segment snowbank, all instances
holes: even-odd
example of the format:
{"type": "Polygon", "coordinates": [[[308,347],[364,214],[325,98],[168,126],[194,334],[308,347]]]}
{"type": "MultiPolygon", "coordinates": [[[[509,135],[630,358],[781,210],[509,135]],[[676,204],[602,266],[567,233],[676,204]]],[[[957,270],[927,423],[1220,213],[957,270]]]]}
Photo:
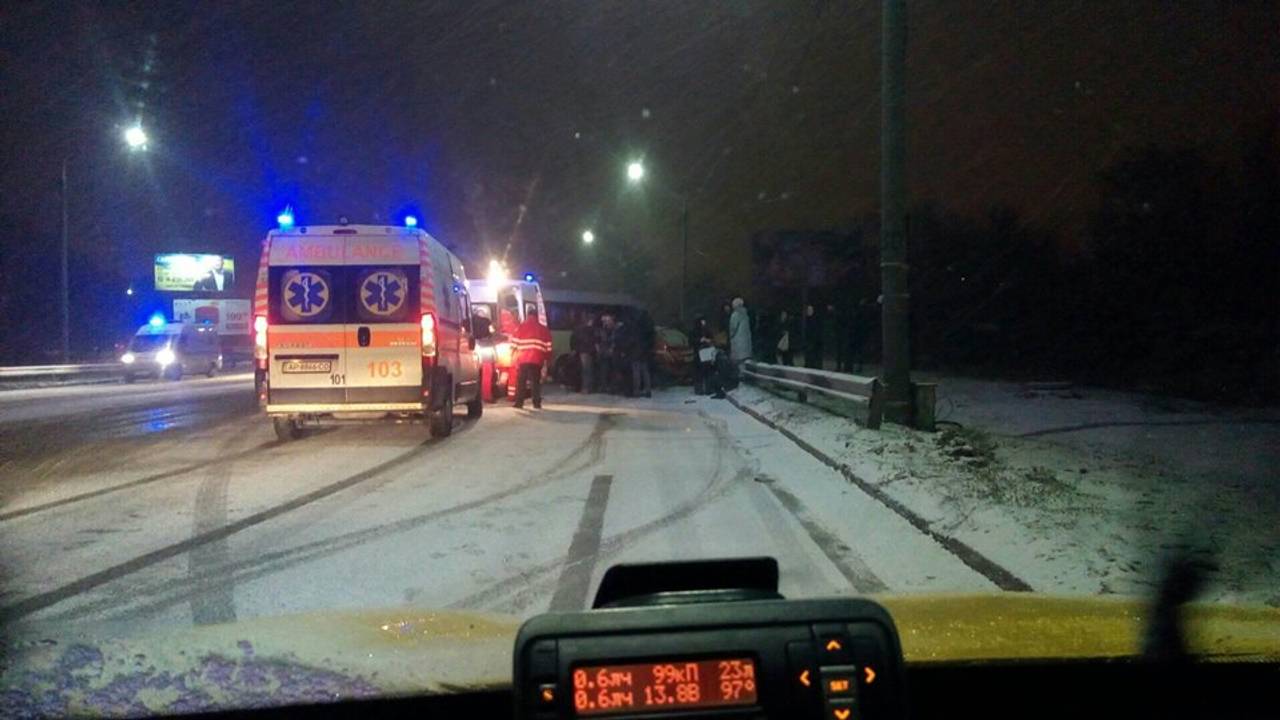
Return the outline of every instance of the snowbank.
{"type": "Polygon", "coordinates": [[[1060,385],[1023,385],[947,379],[940,388],[939,417],[949,422],[933,435],[887,424],[878,432],[859,427],[849,419],[745,385],[734,391],[734,399],[800,437],[929,522],[929,529],[965,543],[1042,592],[1147,595],[1157,580],[1161,559],[1184,548],[1206,553],[1218,564],[1207,596],[1212,599],[1280,605],[1280,424],[1280,413],[1223,411],[1197,405],[1060,385]]]}

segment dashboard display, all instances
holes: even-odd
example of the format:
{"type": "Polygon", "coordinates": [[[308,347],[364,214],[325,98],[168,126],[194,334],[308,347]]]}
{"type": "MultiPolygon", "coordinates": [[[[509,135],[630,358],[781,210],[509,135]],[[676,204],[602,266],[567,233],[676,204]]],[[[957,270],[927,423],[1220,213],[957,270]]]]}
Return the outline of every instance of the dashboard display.
{"type": "Polygon", "coordinates": [[[755,661],[749,657],[726,657],[695,660],[680,660],[625,664],[579,666],[573,672],[573,705],[578,716],[590,716],[630,712],[652,712],[666,709],[679,710],[756,704],[757,700],[757,677],[755,661]]]}

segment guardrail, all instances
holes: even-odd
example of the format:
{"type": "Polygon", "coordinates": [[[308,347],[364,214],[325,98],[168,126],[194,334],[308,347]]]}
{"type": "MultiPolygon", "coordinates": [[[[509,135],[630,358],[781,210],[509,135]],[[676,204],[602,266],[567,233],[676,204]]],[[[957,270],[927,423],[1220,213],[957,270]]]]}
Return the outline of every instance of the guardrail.
{"type": "Polygon", "coordinates": [[[861,413],[853,419],[869,429],[879,429],[883,415],[883,394],[878,378],[857,376],[829,371],[777,365],[747,361],[742,374],[748,381],[785,388],[798,393],[800,402],[807,402],[809,393],[814,393],[849,403],[859,408],[861,413]]]}
{"type": "Polygon", "coordinates": [[[120,374],[122,370],[122,365],[118,363],[96,363],[92,364],[0,367],[0,381],[8,381],[43,379],[53,379],[65,377],[83,377],[120,374]]]}

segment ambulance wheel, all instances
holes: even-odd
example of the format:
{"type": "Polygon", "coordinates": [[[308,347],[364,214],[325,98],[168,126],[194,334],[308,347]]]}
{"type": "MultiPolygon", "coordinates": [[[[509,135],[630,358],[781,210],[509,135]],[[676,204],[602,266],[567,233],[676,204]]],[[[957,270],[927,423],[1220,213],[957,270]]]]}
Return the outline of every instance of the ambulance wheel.
{"type": "Polygon", "coordinates": [[[452,390],[446,390],[439,407],[430,413],[429,426],[429,432],[432,438],[442,438],[447,437],[452,433],[453,419],[453,399],[452,390]]]}
{"type": "Polygon", "coordinates": [[[273,417],[272,420],[275,433],[278,439],[282,442],[287,442],[292,440],[301,438],[303,434],[302,429],[298,422],[289,418],[281,417],[273,417]]]}
{"type": "Polygon", "coordinates": [[[483,415],[484,402],[479,392],[476,397],[472,400],[466,403],[467,414],[467,418],[473,420],[478,419],[483,415]]]}

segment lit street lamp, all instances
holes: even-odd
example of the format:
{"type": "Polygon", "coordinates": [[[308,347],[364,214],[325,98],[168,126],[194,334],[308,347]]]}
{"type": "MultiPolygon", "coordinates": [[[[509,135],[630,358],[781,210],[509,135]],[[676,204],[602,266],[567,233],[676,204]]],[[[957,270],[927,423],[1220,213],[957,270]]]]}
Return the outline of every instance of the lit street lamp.
{"type": "Polygon", "coordinates": [[[124,134],[124,139],[129,148],[133,150],[145,149],[148,139],[146,134],[140,124],[135,124],[127,129],[124,134]]]}
{"type": "Polygon", "coordinates": [[[586,244],[591,244],[595,241],[595,236],[592,230],[588,229],[583,231],[582,236],[582,241],[586,244]]]}
{"type": "MultiPolygon", "coordinates": [[[[70,332],[68,251],[69,241],[68,174],[69,156],[64,156],[61,166],[62,224],[61,249],[61,265],[60,269],[61,281],[61,357],[64,364],[69,363],[69,336],[70,332]]],[[[124,131],[123,139],[131,151],[146,150],[148,138],[140,124],[134,124],[124,131]]],[[[132,294],[131,287],[127,293],[132,294]]]]}
{"type": "MultiPolygon", "coordinates": [[[[670,193],[681,201],[682,207],[681,215],[682,235],[682,270],[679,303],[679,316],[683,326],[686,322],[686,314],[685,310],[688,261],[688,204],[686,196],[670,193]]],[[[645,169],[641,161],[631,161],[627,167],[627,177],[629,182],[634,185],[638,185],[645,175],[645,169]]]]}

